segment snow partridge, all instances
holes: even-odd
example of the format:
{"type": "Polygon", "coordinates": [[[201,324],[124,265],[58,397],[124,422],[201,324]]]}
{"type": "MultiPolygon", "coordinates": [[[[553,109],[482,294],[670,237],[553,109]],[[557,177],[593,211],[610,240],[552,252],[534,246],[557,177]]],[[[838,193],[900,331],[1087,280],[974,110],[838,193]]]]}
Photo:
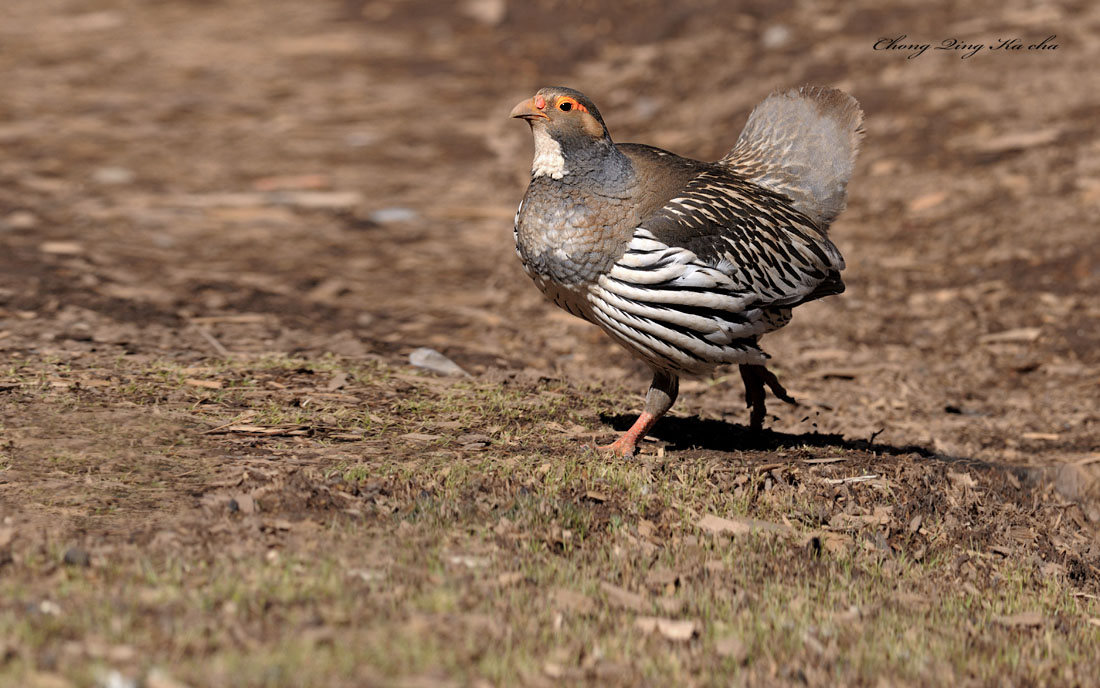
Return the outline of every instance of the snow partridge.
{"type": "Polygon", "coordinates": [[[559,307],[602,328],[613,339],[652,368],[653,378],[641,416],[616,442],[601,448],[626,457],[677,399],[679,376],[707,374],[722,364],[739,364],[752,428],[761,429],[765,414],[765,385],[784,401],[793,402],[765,363],[768,356],[759,348],[758,338],[789,323],[794,306],[842,292],[844,260],[826,231],[846,204],[846,190],[862,136],[862,111],[854,98],[836,89],[808,87],[773,93],[753,110],[734,148],[716,163],[693,160],[649,145],[614,143],[596,105],[582,93],[565,87],[547,87],[516,106],[510,115],[530,123],[535,147],[530,183],[514,219],[515,247],[524,269],[543,293],[559,307]]]}

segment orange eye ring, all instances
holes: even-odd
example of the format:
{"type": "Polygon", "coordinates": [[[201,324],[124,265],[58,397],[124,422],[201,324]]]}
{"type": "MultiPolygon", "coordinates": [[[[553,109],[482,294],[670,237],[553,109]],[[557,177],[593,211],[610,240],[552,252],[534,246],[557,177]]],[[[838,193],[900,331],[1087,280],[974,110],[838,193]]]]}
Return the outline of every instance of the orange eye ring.
{"type": "Polygon", "coordinates": [[[585,106],[574,99],[566,96],[567,97],[562,97],[558,100],[556,105],[559,110],[563,112],[569,112],[574,109],[583,112],[589,112],[585,106]]]}

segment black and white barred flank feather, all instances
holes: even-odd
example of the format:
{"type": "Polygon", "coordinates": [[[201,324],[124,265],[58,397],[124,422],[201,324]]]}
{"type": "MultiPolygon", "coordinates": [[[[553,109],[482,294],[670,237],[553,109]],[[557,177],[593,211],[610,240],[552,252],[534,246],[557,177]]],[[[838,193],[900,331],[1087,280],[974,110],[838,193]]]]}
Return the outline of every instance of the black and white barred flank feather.
{"type": "MultiPolygon", "coordinates": [[[[662,193],[670,181],[651,181],[652,189],[645,187],[646,175],[665,174],[671,179],[672,189],[631,227],[614,226],[624,218],[607,218],[606,235],[627,230],[619,256],[584,284],[566,284],[525,261],[524,265],[544,293],[562,308],[597,324],[622,345],[644,358],[653,368],[676,374],[702,374],[723,363],[762,365],[767,357],[757,346],[757,337],[788,324],[793,306],[845,290],[840,275],[845,261],[826,234],[828,225],[842,209],[861,133],[862,114],[852,97],[827,89],[804,89],[771,95],[754,111],[734,150],[717,164],[692,161],[658,149],[630,144],[616,147],[637,173],[641,199],[662,193]]],[[[562,189],[585,172],[580,166],[569,169],[570,152],[566,152],[562,189]]],[[[605,187],[628,188],[629,180],[618,174],[600,183],[605,187]]],[[[578,256],[563,252],[564,261],[580,262],[578,256]]],[[[544,187],[543,194],[556,193],[556,187],[544,187]]],[[[593,189],[592,198],[601,198],[600,189],[593,189]]]]}
{"type": "Polygon", "coordinates": [[[639,354],[656,368],[685,373],[703,373],[720,363],[763,360],[763,354],[756,348],[754,336],[764,331],[752,319],[759,319],[760,311],[751,307],[753,297],[742,290],[723,272],[699,261],[697,256],[687,249],[667,246],[646,230],[639,228],[622,258],[588,290],[587,300],[591,306],[592,318],[618,341],[639,354]]]}
{"type": "Polygon", "coordinates": [[[844,264],[837,248],[809,220],[776,195],[749,187],[744,181],[721,169],[701,173],[676,197],[637,229],[624,255],[587,291],[593,319],[623,344],[636,350],[654,366],[674,372],[700,374],[722,363],[758,364],[766,360],[755,339],[790,322],[791,308],[807,300],[844,291],[839,273],[844,264]]]}

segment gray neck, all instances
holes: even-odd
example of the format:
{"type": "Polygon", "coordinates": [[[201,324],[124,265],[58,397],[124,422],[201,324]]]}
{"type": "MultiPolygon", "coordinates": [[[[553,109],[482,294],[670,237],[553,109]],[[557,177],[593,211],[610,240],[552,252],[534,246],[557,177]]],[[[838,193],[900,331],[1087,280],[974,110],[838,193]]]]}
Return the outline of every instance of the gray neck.
{"type": "Polygon", "coordinates": [[[608,135],[597,139],[585,136],[573,136],[555,139],[542,127],[533,127],[535,138],[535,155],[532,167],[532,177],[559,180],[564,184],[584,183],[597,185],[595,191],[614,194],[630,185],[634,179],[633,165],[614,145],[608,135]]]}
{"type": "Polygon", "coordinates": [[[634,181],[634,170],[630,160],[615,147],[610,138],[590,139],[562,147],[569,152],[566,159],[567,170],[572,174],[594,181],[605,190],[620,189],[634,181]]]}

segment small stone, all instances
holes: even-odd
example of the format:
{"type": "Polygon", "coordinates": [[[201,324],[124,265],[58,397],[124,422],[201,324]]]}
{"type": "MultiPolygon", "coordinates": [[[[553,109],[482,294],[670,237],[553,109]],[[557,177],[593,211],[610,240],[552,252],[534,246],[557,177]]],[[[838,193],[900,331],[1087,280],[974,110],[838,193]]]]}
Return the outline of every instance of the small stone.
{"type": "Polygon", "coordinates": [[[61,616],[62,611],[59,605],[51,600],[42,600],[37,606],[37,611],[43,615],[52,616],[61,616]]]}
{"type": "Polygon", "coordinates": [[[24,210],[17,210],[7,215],[2,222],[3,228],[17,230],[31,229],[39,225],[39,219],[34,213],[24,210]]]}
{"type": "Polygon", "coordinates": [[[92,177],[93,181],[101,184],[110,185],[124,185],[131,184],[136,178],[136,174],[131,170],[123,167],[111,166],[99,168],[93,172],[92,177]]]}
{"type": "Polygon", "coordinates": [[[409,360],[411,365],[447,376],[459,376],[472,377],[469,373],[441,353],[431,348],[421,347],[410,353],[409,360]]]}
{"type": "Polygon", "coordinates": [[[78,242],[72,241],[44,241],[39,246],[39,250],[43,253],[55,255],[78,255],[84,252],[83,245],[78,242]]]}
{"type": "Polygon", "coordinates": [[[749,654],[748,649],[742,641],[735,635],[730,634],[719,638],[715,642],[715,651],[719,656],[731,659],[738,664],[744,663],[749,654]]]}
{"type": "Polygon", "coordinates": [[[267,192],[269,200],[277,204],[288,205],[303,209],[326,210],[342,210],[354,208],[363,202],[363,195],[357,191],[320,191],[298,190],[296,191],[279,191],[267,192]]]}
{"type": "Polygon", "coordinates": [[[83,548],[74,546],[67,549],[63,556],[63,563],[70,566],[77,566],[86,567],[90,565],[90,554],[83,548]]]}
{"type": "Polygon", "coordinates": [[[378,141],[380,137],[376,134],[365,132],[352,132],[345,136],[344,143],[350,147],[363,147],[368,146],[378,141]]]}
{"type": "Polygon", "coordinates": [[[187,688],[187,685],[177,680],[169,674],[158,668],[152,668],[146,677],[144,683],[144,688],[187,688]]]}
{"type": "Polygon", "coordinates": [[[1030,611],[1010,615],[996,616],[993,619],[994,622],[1008,627],[1025,628],[1042,626],[1044,622],[1044,618],[1040,612],[1030,611]]]}
{"type": "Polygon", "coordinates": [[[669,640],[680,641],[689,641],[698,631],[698,624],[692,620],[677,620],[644,616],[635,619],[635,628],[647,634],[657,632],[669,640]]]}
{"type": "Polygon", "coordinates": [[[255,513],[256,509],[256,504],[254,498],[248,494],[242,494],[230,499],[228,506],[230,513],[239,513],[247,515],[255,513]]]}
{"type": "Polygon", "coordinates": [[[1082,466],[1068,463],[1062,465],[1058,470],[1055,480],[1055,488],[1058,493],[1065,498],[1072,501],[1078,501],[1084,498],[1092,491],[1094,479],[1082,466]]]}
{"type": "Polygon", "coordinates": [[[502,22],[507,12],[507,5],[505,0],[467,0],[462,5],[463,13],[480,23],[489,26],[497,26],[502,22]]]}
{"type": "Polygon", "coordinates": [[[778,48],[784,46],[789,42],[791,35],[791,31],[787,26],[780,24],[768,26],[764,31],[762,37],[762,42],[765,48],[778,48]]]}
{"type": "Polygon", "coordinates": [[[102,688],[137,688],[138,684],[136,678],[130,677],[123,674],[117,670],[112,670],[101,676],[97,684],[102,688]]]}
{"type": "Polygon", "coordinates": [[[400,207],[389,207],[376,210],[368,215],[369,220],[378,224],[385,224],[403,222],[410,222],[418,218],[418,213],[410,208],[400,207]]]}

